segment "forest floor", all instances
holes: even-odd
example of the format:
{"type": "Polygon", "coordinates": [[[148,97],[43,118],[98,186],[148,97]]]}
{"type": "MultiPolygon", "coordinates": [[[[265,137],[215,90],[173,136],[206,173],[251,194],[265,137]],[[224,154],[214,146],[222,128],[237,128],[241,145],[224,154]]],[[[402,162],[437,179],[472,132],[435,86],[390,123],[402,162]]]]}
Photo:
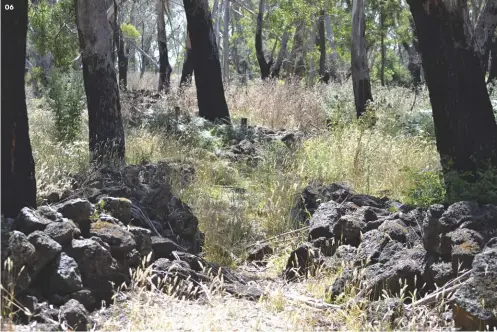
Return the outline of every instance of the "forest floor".
{"type": "MultiPolygon", "coordinates": [[[[160,129],[166,127],[171,115],[171,105],[179,106],[183,114],[192,114],[196,104],[194,87],[159,98],[148,92],[138,91],[152,88],[144,79],[139,81],[131,76],[129,85],[132,92],[122,94],[122,109],[126,124],[126,158],[129,165],[166,160],[193,166],[196,178],[189,184],[173,183],[176,192],[193,210],[206,237],[204,247],[206,260],[219,263],[251,276],[266,292],[257,302],[236,298],[223,291],[222,285],[210,290],[202,300],[187,300],[174,295],[148,290],[137,284],[128,291],[118,293],[113,304],[92,314],[97,330],[363,330],[391,328],[381,319],[373,322],[365,316],[368,303],[353,300],[358,290],[353,287],[338,303],[328,304],[326,290],[338,276],[325,271],[298,283],[287,283],[280,277],[292,249],[305,240],[307,232],[296,232],[288,236],[279,236],[300,226],[290,222],[289,214],[296,194],[311,181],[326,183],[347,182],[358,192],[380,196],[387,195],[403,202],[426,205],[440,199],[442,188],[438,175],[439,161],[432,134],[431,116],[427,118],[423,112],[429,105],[426,93],[419,96],[414,112],[405,99],[407,89],[377,89],[375,127],[355,120],[351,84],[307,87],[296,84],[256,83],[245,87],[229,86],[226,94],[233,121],[237,128],[242,117],[248,118],[249,125],[257,125],[276,130],[285,128],[301,132],[306,138],[293,149],[288,149],[282,142],[257,145],[255,156],[258,162],[253,164],[244,159],[239,161],[218,157],[231,142],[225,139],[231,135],[218,128],[195,124],[196,119],[181,125],[181,134],[172,134],[160,129]],[[266,258],[265,268],[245,262],[248,245],[271,237],[276,253],[266,258]],[[134,123],[135,119],[162,112],[164,117],[153,116],[150,122],[134,123]],[[334,124],[333,130],[327,130],[326,118],[334,124]]],[[[83,124],[80,138],[69,145],[56,142],[50,133],[54,131],[54,122],[45,99],[28,99],[30,131],[36,165],[36,174],[40,198],[54,191],[63,192],[70,184],[70,175],[87,170],[87,126],[83,124]]],[[[416,312],[409,312],[397,328],[420,329],[451,328],[451,323],[442,319],[447,307],[442,303],[436,306],[417,308],[416,312]]]]}
{"type": "MultiPolygon", "coordinates": [[[[326,286],[330,286],[337,276],[326,273],[320,273],[310,278],[297,283],[287,283],[279,277],[268,276],[268,272],[255,272],[252,268],[250,273],[265,289],[265,295],[255,301],[235,297],[224,292],[221,287],[200,300],[185,299],[157,291],[147,291],[143,289],[134,289],[130,292],[119,293],[113,305],[92,314],[92,319],[96,330],[116,331],[155,330],[210,331],[301,331],[328,330],[378,331],[391,330],[446,330],[453,329],[453,323],[450,318],[446,320],[448,307],[442,300],[434,305],[421,305],[412,310],[406,310],[400,314],[395,312],[395,308],[376,308],[374,312],[368,310],[370,303],[363,299],[356,299],[357,289],[351,288],[337,304],[330,304],[325,300],[327,296],[325,290],[326,286]]],[[[399,301],[399,297],[387,297],[389,301],[399,301]]]]}

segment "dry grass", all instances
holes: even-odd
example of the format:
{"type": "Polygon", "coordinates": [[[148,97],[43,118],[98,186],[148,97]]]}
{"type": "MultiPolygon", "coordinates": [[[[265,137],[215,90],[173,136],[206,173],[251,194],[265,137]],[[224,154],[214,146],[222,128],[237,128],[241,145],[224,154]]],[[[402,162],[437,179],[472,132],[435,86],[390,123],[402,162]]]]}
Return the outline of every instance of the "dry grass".
{"type": "Polygon", "coordinates": [[[324,85],[318,84],[312,87],[305,88],[298,81],[290,82],[275,81],[261,82],[251,82],[246,86],[230,85],[226,92],[226,96],[229,108],[235,118],[247,117],[249,123],[257,124],[271,128],[292,128],[304,130],[309,130],[317,128],[323,128],[325,125],[325,116],[324,112],[326,91],[330,88],[324,85]]]}
{"type": "MultiPolygon", "coordinates": [[[[405,102],[406,90],[396,88],[391,91],[375,88],[377,99],[372,106],[376,111],[376,125],[371,129],[367,123],[355,121],[351,87],[346,85],[304,87],[296,83],[252,82],[244,87],[230,86],[226,94],[233,119],[248,117],[250,123],[275,128],[298,128],[314,134],[293,151],[278,143],[264,146],[261,163],[254,167],[219,159],[214,154],[215,145],[205,143],[208,138],[177,137],[136,128],[126,130],[127,163],[155,162],[164,159],[191,164],[195,169],[195,180],[188,188],[173,182],[176,193],[192,207],[206,236],[205,251],[207,259],[233,267],[243,265],[247,244],[300,227],[291,221],[289,213],[296,196],[309,181],[318,180],[327,183],[338,181],[347,182],[358,192],[391,197],[404,200],[408,191],[417,185],[406,175],[407,171],[421,172],[426,169],[439,169],[439,159],[433,141],[421,131],[412,130],[411,122],[418,119],[410,112],[411,104],[405,102]],[[325,117],[333,121],[333,131],[325,130],[325,117]]],[[[383,330],[392,328],[381,323],[375,325],[368,321],[365,312],[367,302],[360,301],[341,310],[317,309],[294,299],[304,295],[322,301],[327,299],[326,288],[332,284],[337,274],[322,271],[302,283],[287,285],[279,278],[292,248],[305,238],[305,231],[289,237],[273,239],[270,243],[279,250],[268,262],[267,269],[258,276],[269,284],[268,294],[257,303],[233,298],[214,286],[206,301],[192,300],[184,301],[169,287],[165,294],[135,283],[130,292],[120,293],[113,306],[94,315],[99,329],[110,330],[338,330],[383,330]],[[293,294],[293,300],[287,294],[293,294]]],[[[56,144],[51,134],[54,129],[51,114],[44,109],[44,101],[32,99],[28,101],[31,134],[40,197],[54,190],[61,191],[69,186],[68,175],[87,169],[87,133],[85,128],[76,144],[66,145],[56,144]]],[[[446,323],[440,320],[444,308],[442,303],[434,307],[420,307],[397,323],[399,329],[430,329],[446,327],[446,323]]],[[[159,109],[169,109],[176,105],[191,113],[196,111],[196,94],[194,85],[179,93],[173,80],[173,92],[155,105],[159,109]]],[[[141,80],[131,73],[129,84],[130,89],[149,89],[155,87],[155,75],[148,74],[141,80]]],[[[360,285],[350,285],[339,303],[346,303],[356,295],[360,285]]],[[[425,107],[426,95],[419,96],[418,107],[425,107]]],[[[421,128],[429,128],[429,124],[421,122],[421,128]]],[[[123,112],[130,105],[123,104],[123,112]]]]}
{"type": "MultiPolygon", "coordinates": [[[[275,127],[300,128],[307,131],[324,127],[324,117],[331,119],[337,124],[332,131],[320,130],[293,152],[280,143],[265,147],[262,162],[256,167],[229,163],[214,156],[214,151],[200,134],[198,139],[172,137],[138,128],[126,130],[126,158],[128,163],[154,162],[166,159],[192,164],[196,170],[196,178],[190,187],[175,186],[180,197],[191,205],[200,221],[200,227],[206,234],[206,250],[208,258],[228,265],[242,261],[246,245],[264,237],[275,235],[298,227],[289,217],[289,212],[297,194],[309,181],[318,180],[328,183],[337,181],[348,182],[356,191],[376,195],[386,195],[404,201],[407,192],[416,185],[407,173],[439,168],[439,158],[432,140],[421,135],[405,134],[404,129],[409,126],[411,104],[405,104],[406,89],[395,88],[390,91],[375,86],[377,100],[373,106],[376,110],[377,124],[372,130],[365,124],[354,120],[354,109],[350,84],[306,87],[297,83],[263,82],[252,82],[243,87],[230,86],[226,94],[233,118],[249,117],[249,123],[275,127]]],[[[69,175],[88,169],[87,130],[84,123],[81,139],[70,145],[55,143],[53,136],[54,126],[50,112],[44,109],[44,100],[29,99],[28,103],[31,135],[35,160],[39,196],[69,188],[69,175]]],[[[196,105],[195,85],[178,93],[177,82],[173,80],[173,91],[155,106],[159,109],[168,109],[179,104],[183,110],[194,112],[196,105]]],[[[155,75],[148,73],[140,80],[137,74],[131,73],[129,80],[130,89],[154,88],[155,75]]],[[[426,95],[420,95],[418,103],[420,108],[426,103],[426,95]]],[[[130,106],[124,102],[123,109],[130,106]]]]}
{"type": "Polygon", "coordinates": [[[158,74],[150,72],[145,72],[142,78],[139,72],[129,72],[128,75],[127,87],[131,90],[156,90],[158,86],[158,74]]]}
{"type": "Polygon", "coordinates": [[[38,196],[43,197],[54,191],[62,191],[70,187],[69,175],[89,169],[88,135],[87,116],[85,113],[83,126],[80,139],[70,144],[65,144],[57,142],[54,135],[55,129],[54,121],[52,113],[48,110],[44,99],[28,99],[27,101],[31,143],[32,147],[36,170],[36,176],[38,196]]]}
{"type": "MultiPolygon", "coordinates": [[[[361,298],[355,298],[360,286],[358,282],[348,286],[339,306],[314,306],[313,303],[323,303],[327,296],[324,289],[331,284],[338,274],[319,269],[315,276],[298,283],[287,284],[280,280],[265,280],[273,272],[267,269],[257,275],[267,284],[264,295],[257,302],[238,299],[222,291],[222,287],[212,292],[207,291],[201,299],[193,300],[185,300],[177,293],[165,293],[157,289],[148,291],[141,281],[147,278],[134,276],[134,282],[129,292],[116,294],[114,305],[93,314],[92,318],[96,324],[96,329],[110,331],[124,330],[131,331],[137,330],[228,331],[284,331],[345,330],[359,331],[363,330],[382,331],[395,329],[404,330],[430,330],[451,329],[451,323],[444,321],[441,317],[448,309],[442,298],[433,306],[418,306],[414,309],[405,307],[392,326],[388,319],[373,320],[367,314],[368,300],[361,298]]],[[[203,289],[214,289],[207,285],[203,289]]],[[[167,289],[167,282],[163,289],[167,289]]]]}

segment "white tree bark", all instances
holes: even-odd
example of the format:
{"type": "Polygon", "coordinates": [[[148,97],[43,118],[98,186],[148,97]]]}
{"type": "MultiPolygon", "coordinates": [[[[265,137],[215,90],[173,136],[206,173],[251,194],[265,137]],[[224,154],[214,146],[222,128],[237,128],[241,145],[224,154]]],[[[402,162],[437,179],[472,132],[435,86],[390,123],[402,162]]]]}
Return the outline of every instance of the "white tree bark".
{"type": "Polygon", "coordinates": [[[489,55],[489,51],[497,24],[497,0],[487,0],[484,5],[481,11],[476,24],[474,32],[474,48],[480,59],[481,64],[483,69],[486,69],[489,55]]]}

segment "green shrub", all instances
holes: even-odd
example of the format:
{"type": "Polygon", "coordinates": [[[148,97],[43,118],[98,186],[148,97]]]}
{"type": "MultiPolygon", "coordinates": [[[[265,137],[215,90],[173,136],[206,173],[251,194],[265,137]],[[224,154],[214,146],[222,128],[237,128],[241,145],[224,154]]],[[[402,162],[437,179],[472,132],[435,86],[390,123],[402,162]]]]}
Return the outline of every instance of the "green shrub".
{"type": "Polygon", "coordinates": [[[407,201],[406,203],[418,206],[426,207],[432,204],[444,202],[446,193],[445,190],[443,177],[441,171],[425,170],[414,170],[407,168],[405,169],[408,180],[412,181],[412,185],[406,192],[407,201]]]}
{"type": "Polygon", "coordinates": [[[37,53],[43,56],[49,53],[52,55],[55,67],[65,71],[69,70],[73,64],[74,58],[79,54],[79,47],[76,29],[74,0],[61,0],[53,4],[49,4],[47,0],[43,0],[34,5],[30,5],[29,14],[29,21],[30,27],[28,36],[31,44],[33,45],[37,53]]]}
{"type": "Polygon", "coordinates": [[[81,74],[74,72],[63,74],[57,71],[53,71],[49,86],[49,91],[48,95],[49,99],[49,106],[54,115],[55,123],[55,137],[57,141],[67,143],[75,141],[79,137],[81,130],[82,113],[84,106],[83,98],[84,92],[81,74]]]}
{"type": "Polygon", "coordinates": [[[450,172],[445,175],[446,180],[450,187],[447,197],[448,202],[451,203],[463,200],[469,200],[476,201],[483,204],[489,203],[490,204],[497,204],[497,169],[492,167],[488,169],[478,173],[476,181],[473,181],[472,177],[467,174],[462,174],[454,172],[450,172]]]}
{"type": "Polygon", "coordinates": [[[140,36],[140,34],[134,25],[125,23],[124,22],[121,26],[121,30],[124,36],[131,39],[138,39],[140,36]]]}

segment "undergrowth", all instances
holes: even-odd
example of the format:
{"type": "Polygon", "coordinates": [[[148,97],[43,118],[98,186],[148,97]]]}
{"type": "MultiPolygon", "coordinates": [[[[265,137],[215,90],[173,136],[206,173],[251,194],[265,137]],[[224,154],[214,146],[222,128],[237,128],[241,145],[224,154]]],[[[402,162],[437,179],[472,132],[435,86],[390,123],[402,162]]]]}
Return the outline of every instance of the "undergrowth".
{"type": "MultiPolygon", "coordinates": [[[[192,121],[179,125],[180,132],[171,133],[160,126],[138,126],[126,128],[126,162],[132,164],[165,160],[189,163],[195,168],[195,179],[188,187],[173,182],[176,193],[192,207],[206,236],[205,250],[208,260],[233,266],[243,260],[246,247],[253,242],[301,227],[290,219],[290,211],[296,196],[310,181],[335,182],[346,182],[358,192],[381,196],[385,195],[404,202],[426,205],[443,199],[443,193],[439,191],[436,173],[439,169],[439,158],[427,125],[421,122],[415,126],[412,122],[420,108],[426,106],[426,96],[421,94],[414,112],[399,96],[407,92],[398,87],[389,92],[379,88],[377,102],[371,106],[375,111],[375,125],[371,126],[355,120],[349,84],[306,88],[294,83],[282,84],[270,83],[251,83],[244,87],[231,86],[226,94],[235,127],[239,126],[239,118],[248,116],[250,125],[258,124],[274,128],[300,128],[310,136],[294,149],[289,149],[281,141],[265,145],[257,165],[240,162],[232,162],[216,157],[216,151],[229,143],[232,132],[192,121]],[[331,119],[332,128],[327,128],[326,119],[331,119]],[[297,105],[294,98],[300,98],[297,105]]],[[[46,99],[28,99],[30,131],[33,148],[39,197],[45,196],[53,191],[62,191],[70,187],[69,176],[88,169],[87,124],[84,116],[81,135],[70,145],[57,144],[50,133],[54,130],[54,117],[45,109],[46,99]]],[[[154,106],[157,112],[168,112],[174,105],[180,105],[183,114],[194,112],[196,103],[193,87],[180,92],[174,91],[154,106]]],[[[131,76],[129,88],[138,86],[131,76]]],[[[123,112],[130,107],[123,104],[123,112]]]]}

